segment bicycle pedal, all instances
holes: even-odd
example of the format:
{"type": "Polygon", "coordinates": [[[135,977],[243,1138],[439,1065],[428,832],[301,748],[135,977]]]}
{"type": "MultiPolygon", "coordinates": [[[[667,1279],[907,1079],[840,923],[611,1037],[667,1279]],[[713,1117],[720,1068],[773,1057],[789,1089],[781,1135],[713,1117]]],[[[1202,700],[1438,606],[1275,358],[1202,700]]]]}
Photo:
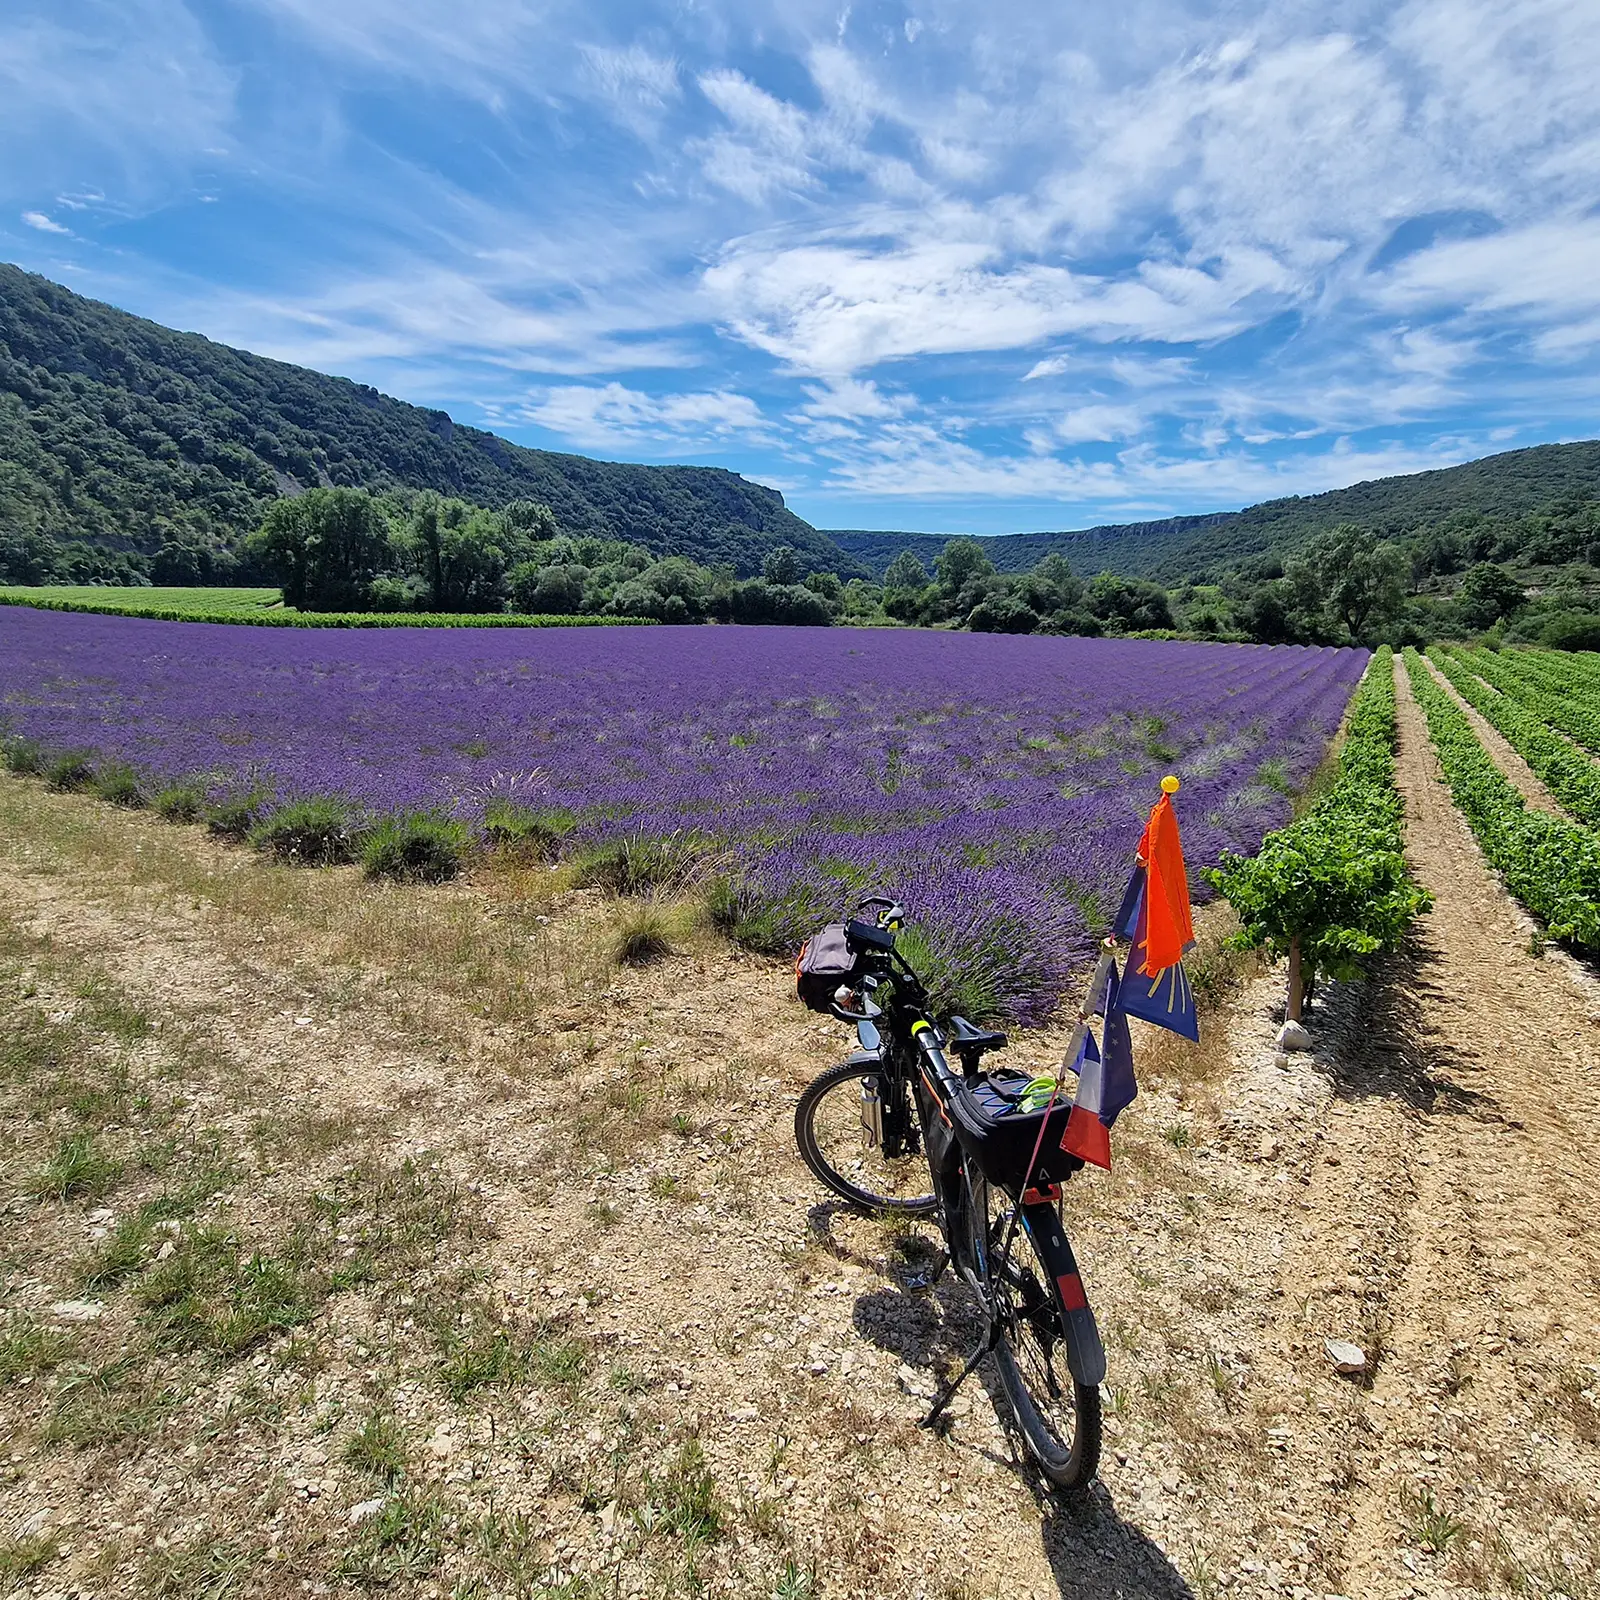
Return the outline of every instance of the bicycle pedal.
{"type": "Polygon", "coordinates": [[[906,1287],[913,1292],[925,1292],[935,1287],[949,1264],[950,1257],[948,1251],[941,1251],[939,1255],[926,1271],[910,1277],[906,1280],[906,1287]]]}

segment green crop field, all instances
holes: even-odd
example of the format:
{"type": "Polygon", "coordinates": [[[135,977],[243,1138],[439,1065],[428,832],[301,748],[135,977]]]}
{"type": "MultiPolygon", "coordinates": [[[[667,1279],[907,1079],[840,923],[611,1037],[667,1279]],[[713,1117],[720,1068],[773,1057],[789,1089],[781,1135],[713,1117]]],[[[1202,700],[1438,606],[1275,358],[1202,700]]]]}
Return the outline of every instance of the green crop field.
{"type": "Polygon", "coordinates": [[[552,627],[598,625],[646,625],[654,619],[604,615],[582,616],[505,613],[339,612],[307,612],[283,605],[277,588],[60,586],[0,586],[0,606],[25,606],[50,610],[135,616],[162,620],[326,628],[443,627],[552,627]]]}
{"type": "Polygon", "coordinates": [[[233,619],[241,613],[258,613],[267,608],[282,608],[279,588],[187,587],[154,587],[120,588],[97,585],[57,585],[32,587],[0,586],[0,598],[7,602],[36,605],[55,602],[67,607],[163,616],[179,613],[198,620],[223,615],[233,619]]]}

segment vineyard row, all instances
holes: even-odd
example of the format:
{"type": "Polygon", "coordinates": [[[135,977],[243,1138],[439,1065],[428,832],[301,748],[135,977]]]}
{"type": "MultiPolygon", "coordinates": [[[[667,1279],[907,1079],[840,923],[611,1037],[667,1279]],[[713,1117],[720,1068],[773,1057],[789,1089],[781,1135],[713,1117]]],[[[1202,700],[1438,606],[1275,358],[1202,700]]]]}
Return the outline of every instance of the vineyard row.
{"type": "Polygon", "coordinates": [[[1474,674],[1491,671],[1437,647],[1428,654],[1466,702],[1482,714],[1528,764],[1558,802],[1578,820],[1592,826],[1600,825],[1600,768],[1586,752],[1549,727],[1552,695],[1535,692],[1525,701],[1474,674]]]}
{"type": "Polygon", "coordinates": [[[1591,829],[1530,809],[1487,754],[1467,719],[1414,650],[1406,650],[1405,664],[1413,691],[1425,715],[1431,739],[1451,792],[1491,865],[1502,874],[1511,893],[1546,923],[1549,934],[1600,954],[1600,837],[1591,829]]]}

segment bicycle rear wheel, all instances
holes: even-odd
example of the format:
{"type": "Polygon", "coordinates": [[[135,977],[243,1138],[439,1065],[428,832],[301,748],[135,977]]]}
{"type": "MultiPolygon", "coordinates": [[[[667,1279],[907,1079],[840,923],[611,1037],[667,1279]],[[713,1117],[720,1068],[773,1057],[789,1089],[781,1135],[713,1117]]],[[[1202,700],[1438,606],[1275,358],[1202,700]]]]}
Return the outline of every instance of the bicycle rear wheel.
{"type": "Polygon", "coordinates": [[[968,1213],[971,1245],[979,1292],[1001,1323],[1001,1335],[995,1349],[996,1368],[1023,1439],[1044,1474],[1059,1489],[1073,1494],[1086,1489],[1096,1473],[1103,1440],[1099,1386],[1079,1383],[1069,1371],[1059,1293],[1026,1228],[1017,1223],[1006,1262],[994,1258],[1006,1235],[1012,1208],[1009,1198],[979,1177],[970,1183],[968,1213]]]}
{"type": "Polygon", "coordinates": [[[921,1131],[903,1083],[887,1079],[877,1067],[857,1062],[845,1062],[821,1074],[803,1091],[795,1113],[795,1140],[808,1167],[825,1186],[869,1214],[925,1215],[933,1212],[937,1203],[930,1189],[930,1173],[922,1151],[921,1131]],[[871,1131],[870,1095],[878,1098],[882,1127],[880,1137],[871,1131]]]}

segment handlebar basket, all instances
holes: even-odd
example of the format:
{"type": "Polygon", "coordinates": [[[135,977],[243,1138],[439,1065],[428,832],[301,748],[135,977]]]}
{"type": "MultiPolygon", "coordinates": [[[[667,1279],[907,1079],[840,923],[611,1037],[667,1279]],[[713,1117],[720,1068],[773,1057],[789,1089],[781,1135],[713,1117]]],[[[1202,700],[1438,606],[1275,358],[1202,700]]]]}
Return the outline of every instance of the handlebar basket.
{"type": "Polygon", "coordinates": [[[827,925],[802,944],[795,966],[797,995],[813,1011],[829,1014],[839,988],[854,988],[863,974],[862,958],[849,942],[845,923],[827,925]]]}

